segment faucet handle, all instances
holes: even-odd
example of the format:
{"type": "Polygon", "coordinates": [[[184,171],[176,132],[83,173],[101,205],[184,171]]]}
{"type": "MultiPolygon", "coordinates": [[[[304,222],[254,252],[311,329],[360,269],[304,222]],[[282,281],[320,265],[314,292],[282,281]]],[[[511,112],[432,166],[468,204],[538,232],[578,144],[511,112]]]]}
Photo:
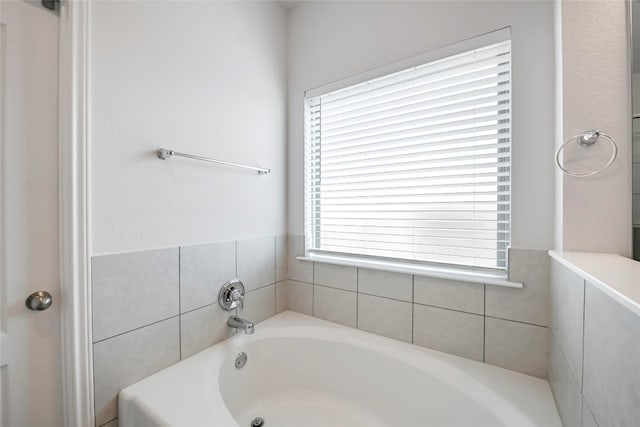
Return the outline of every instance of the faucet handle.
{"type": "Polygon", "coordinates": [[[243,310],[244,302],[244,296],[240,291],[239,289],[234,289],[231,291],[231,295],[230,297],[232,302],[237,303],[237,306],[241,309],[239,310],[243,310]]]}
{"type": "Polygon", "coordinates": [[[239,306],[243,309],[243,302],[245,294],[245,289],[243,284],[239,279],[234,279],[224,284],[220,291],[218,300],[221,308],[230,311],[239,306]]]}

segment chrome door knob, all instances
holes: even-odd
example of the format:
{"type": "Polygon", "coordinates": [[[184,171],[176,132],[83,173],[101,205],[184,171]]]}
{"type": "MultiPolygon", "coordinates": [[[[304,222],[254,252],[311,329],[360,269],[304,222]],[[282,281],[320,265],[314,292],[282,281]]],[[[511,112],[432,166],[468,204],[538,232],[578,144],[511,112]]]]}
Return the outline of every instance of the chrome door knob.
{"type": "Polygon", "coordinates": [[[26,307],[32,310],[36,311],[40,311],[48,309],[52,304],[52,297],[50,293],[46,291],[36,291],[27,297],[25,303],[26,307]]]}

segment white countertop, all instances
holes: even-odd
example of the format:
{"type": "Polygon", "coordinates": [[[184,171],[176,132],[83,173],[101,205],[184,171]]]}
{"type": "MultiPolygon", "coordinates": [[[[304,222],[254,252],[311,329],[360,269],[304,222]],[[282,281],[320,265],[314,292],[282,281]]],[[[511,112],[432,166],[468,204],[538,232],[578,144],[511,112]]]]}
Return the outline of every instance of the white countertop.
{"type": "Polygon", "coordinates": [[[549,251],[550,256],[590,282],[631,311],[640,316],[640,262],[619,255],[594,253],[549,251]]]}

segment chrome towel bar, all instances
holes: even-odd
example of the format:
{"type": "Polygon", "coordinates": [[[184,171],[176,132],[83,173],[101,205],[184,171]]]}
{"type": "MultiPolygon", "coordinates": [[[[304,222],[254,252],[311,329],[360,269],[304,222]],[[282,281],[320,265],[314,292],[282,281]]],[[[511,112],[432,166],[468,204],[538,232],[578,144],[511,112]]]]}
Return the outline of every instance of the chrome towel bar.
{"type": "Polygon", "coordinates": [[[270,173],[272,169],[251,166],[218,160],[205,157],[182,153],[167,149],[162,148],[156,150],[156,154],[159,159],[166,160],[174,156],[182,157],[214,163],[219,164],[241,168],[257,171],[261,175],[270,173]]]}

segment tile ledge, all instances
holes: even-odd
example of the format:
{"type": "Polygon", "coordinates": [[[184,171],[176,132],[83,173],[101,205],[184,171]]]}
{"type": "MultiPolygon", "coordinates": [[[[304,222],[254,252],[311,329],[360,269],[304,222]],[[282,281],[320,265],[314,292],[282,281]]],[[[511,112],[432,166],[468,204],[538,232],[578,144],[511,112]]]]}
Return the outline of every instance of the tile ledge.
{"type": "Polygon", "coordinates": [[[611,298],[635,314],[640,316],[640,284],[639,280],[640,274],[640,262],[615,254],[579,252],[549,250],[549,256],[591,283],[611,298]]]}
{"type": "Polygon", "coordinates": [[[509,281],[506,275],[495,274],[491,273],[458,269],[417,265],[404,262],[399,262],[383,261],[345,257],[322,255],[313,255],[311,256],[299,256],[295,258],[300,261],[314,262],[337,265],[356,267],[392,272],[410,274],[419,276],[436,278],[505,287],[516,288],[523,288],[523,283],[517,282],[509,281]]]}

